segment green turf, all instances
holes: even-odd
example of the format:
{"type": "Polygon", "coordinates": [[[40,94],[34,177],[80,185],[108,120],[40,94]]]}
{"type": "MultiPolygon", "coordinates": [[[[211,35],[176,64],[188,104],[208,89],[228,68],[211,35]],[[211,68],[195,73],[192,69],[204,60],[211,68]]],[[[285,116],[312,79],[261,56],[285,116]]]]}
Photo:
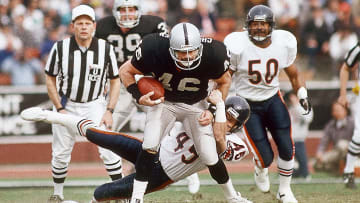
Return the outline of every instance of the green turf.
{"type": "MultiPolygon", "coordinates": [[[[330,183],[334,180],[339,180],[339,178],[326,175],[327,174],[313,174],[313,180],[329,180],[327,184],[305,183],[307,184],[296,184],[292,185],[294,193],[300,203],[303,202],[317,203],[321,202],[341,203],[360,202],[360,193],[356,190],[345,189],[343,183],[330,183]]],[[[194,196],[190,194],[185,186],[171,186],[162,191],[156,192],[145,196],[145,202],[158,203],[172,202],[177,203],[187,202],[188,203],[212,203],[216,202],[218,203],[225,202],[223,194],[219,186],[215,185],[202,185],[198,194],[194,196]]],[[[52,187],[44,187],[42,188],[14,188],[0,189],[0,203],[41,203],[46,202],[47,198],[52,194],[52,187]]],[[[272,184],[270,193],[263,194],[252,184],[246,184],[244,185],[236,185],[236,189],[241,192],[244,197],[246,197],[255,202],[262,203],[278,202],[275,197],[278,186],[277,184],[272,184]]],[[[95,187],[65,187],[64,195],[67,200],[75,200],[82,203],[88,203],[91,198],[95,187]]],[[[252,174],[248,173],[244,174],[230,174],[234,182],[241,180],[252,180],[252,174]]],[[[208,174],[201,174],[200,177],[202,181],[210,179],[208,174]]],[[[270,174],[271,182],[276,182],[277,178],[277,174],[270,174]]],[[[67,180],[82,180],[77,178],[76,179],[70,178],[67,180]]]]}

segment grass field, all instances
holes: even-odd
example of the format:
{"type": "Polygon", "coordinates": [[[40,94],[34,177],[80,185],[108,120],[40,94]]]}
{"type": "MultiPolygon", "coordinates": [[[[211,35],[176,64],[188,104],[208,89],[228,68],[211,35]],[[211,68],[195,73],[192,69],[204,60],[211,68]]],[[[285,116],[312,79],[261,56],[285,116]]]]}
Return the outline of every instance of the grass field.
{"type": "MultiPolygon", "coordinates": [[[[316,203],[321,203],[326,202],[337,203],[360,202],[360,194],[358,190],[353,190],[345,189],[339,178],[332,177],[322,174],[315,174],[311,182],[299,181],[294,181],[292,188],[299,202],[316,203]]],[[[225,202],[222,192],[219,186],[206,184],[201,186],[200,191],[197,195],[191,195],[187,190],[187,186],[171,186],[162,191],[156,192],[145,196],[145,202],[158,203],[168,203],[166,202],[180,203],[184,202],[189,203],[220,203],[225,202]]],[[[52,194],[52,187],[26,187],[24,188],[4,188],[0,189],[0,203],[41,203],[46,202],[47,198],[52,194]]],[[[272,184],[270,193],[264,194],[257,190],[256,186],[252,182],[252,174],[231,174],[234,183],[236,183],[236,189],[241,192],[243,196],[257,203],[266,203],[277,202],[275,195],[276,195],[278,184],[272,184]]],[[[83,203],[87,203],[91,198],[95,187],[66,187],[64,193],[66,199],[83,203]]],[[[210,178],[206,173],[200,176],[202,182],[209,183],[210,178]]],[[[271,174],[271,182],[277,182],[276,174],[271,174]]]]}

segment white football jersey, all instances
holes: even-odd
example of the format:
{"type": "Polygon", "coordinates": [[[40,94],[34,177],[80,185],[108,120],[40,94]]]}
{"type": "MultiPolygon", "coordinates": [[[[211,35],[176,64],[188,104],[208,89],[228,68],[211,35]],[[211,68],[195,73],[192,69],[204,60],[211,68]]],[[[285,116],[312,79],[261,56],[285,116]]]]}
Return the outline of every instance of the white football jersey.
{"type": "MultiPolygon", "coordinates": [[[[171,180],[176,181],[183,179],[188,176],[192,174],[202,170],[206,168],[206,166],[201,160],[195,149],[194,144],[190,137],[186,134],[184,128],[180,122],[176,122],[174,127],[168,136],[165,136],[161,143],[160,154],[160,160],[162,167],[171,180]]],[[[245,143],[236,134],[226,135],[227,145],[226,156],[223,158],[227,161],[237,162],[244,158],[249,152],[247,147],[245,143]]]]}
{"type": "Polygon", "coordinates": [[[277,93],[279,89],[279,83],[278,76],[281,69],[288,67],[294,63],[297,53],[297,41],[294,35],[288,31],[280,30],[273,30],[271,37],[272,44],[266,48],[261,48],[257,46],[249,39],[247,31],[230,33],[224,40],[224,43],[231,54],[230,63],[230,69],[234,71],[233,80],[233,84],[235,84],[235,88],[236,94],[251,101],[263,101],[271,97],[277,93]]]}

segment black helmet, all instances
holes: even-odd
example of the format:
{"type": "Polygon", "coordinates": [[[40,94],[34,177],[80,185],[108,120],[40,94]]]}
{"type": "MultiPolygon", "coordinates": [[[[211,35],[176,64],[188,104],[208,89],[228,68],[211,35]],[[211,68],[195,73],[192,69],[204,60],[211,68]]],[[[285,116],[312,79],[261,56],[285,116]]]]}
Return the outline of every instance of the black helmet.
{"type": "Polygon", "coordinates": [[[269,7],[262,5],[257,5],[253,7],[252,7],[248,13],[246,18],[246,22],[245,27],[248,31],[249,37],[257,41],[262,41],[270,37],[275,25],[274,15],[272,11],[269,7]],[[250,23],[254,21],[259,21],[269,23],[270,27],[270,31],[269,33],[266,37],[262,38],[256,38],[256,36],[252,36],[251,34],[250,27],[250,23]]]}
{"type": "Polygon", "coordinates": [[[241,129],[250,116],[250,107],[246,100],[243,98],[239,96],[234,96],[227,98],[225,102],[226,113],[233,117],[233,118],[237,120],[236,124],[231,128],[230,132],[233,132],[238,130],[241,129]]]}

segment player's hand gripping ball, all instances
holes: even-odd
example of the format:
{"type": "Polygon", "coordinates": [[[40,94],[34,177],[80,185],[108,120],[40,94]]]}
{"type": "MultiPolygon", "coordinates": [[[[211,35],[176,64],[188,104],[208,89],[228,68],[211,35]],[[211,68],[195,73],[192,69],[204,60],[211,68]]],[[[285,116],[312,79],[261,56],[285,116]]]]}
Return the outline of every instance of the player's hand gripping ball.
{"type": "Polygon", "coordinates": [[[151,77],[141,77],[137,83],[139,90],[142,95],[144,95],[152,91],[155,93],[150,97],[152,101],[153,100],[156,100],[162,97],[164,97],[165,91],[161,83],[157,80],[151,77]]]}

